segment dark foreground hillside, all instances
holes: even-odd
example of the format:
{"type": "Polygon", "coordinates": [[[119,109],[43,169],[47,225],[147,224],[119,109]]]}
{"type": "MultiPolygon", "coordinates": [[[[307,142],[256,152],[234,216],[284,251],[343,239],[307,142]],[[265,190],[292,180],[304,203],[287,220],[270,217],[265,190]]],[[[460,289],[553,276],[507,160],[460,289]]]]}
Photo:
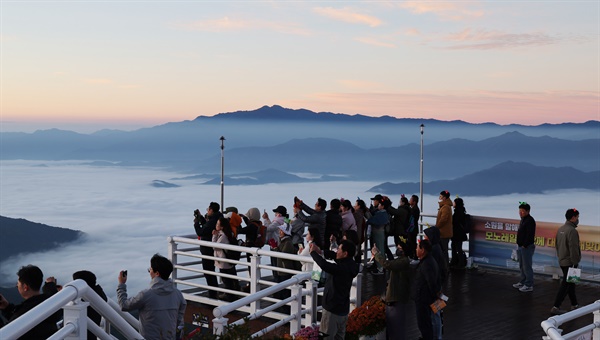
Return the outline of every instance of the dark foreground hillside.
{"type": "Polygon", "coordinates": [[[17,219],[0,216],[0,261],[6,260],[8,257],[16,255],[20,253],[26,253],[46,251],[57,247],[63,244],[75,241],[85,234],[80,231],[57,227],[54,227],[39,223],[32,222],[24,219],[17,219]]]}

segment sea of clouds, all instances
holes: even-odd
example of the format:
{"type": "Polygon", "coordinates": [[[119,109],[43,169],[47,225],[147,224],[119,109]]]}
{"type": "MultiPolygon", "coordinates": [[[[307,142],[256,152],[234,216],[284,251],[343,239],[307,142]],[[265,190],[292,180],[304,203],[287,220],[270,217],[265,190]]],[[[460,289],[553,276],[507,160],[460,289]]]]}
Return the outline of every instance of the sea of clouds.
{"type": "MultiPolygon", "coordinates": [[[[132,294],[147,287],[149,260],[154,253],[167,254],[167,236],[193,234],[193,210],[197,208],[204,213],[210,201],[220,202],[220,185],[201,185],[202,180],[176,180],[181,174],[153,168],[96,167],[73,161],[54,162],[42,161],[3,161],[0,165],[0,215],[13,218],[21,218],[45,224],[84,231],[87,235],[85,241],[65,246],[53,251],[14,256],[0,261],[0,286],[13,286],[18,268],[26,264],[37,264],[47,276],[56,276],[60,284],[70,282],[72,272],[85,269],[93,271],[109,296],[114,298],[119,270],[128,269],[128,289],[132,294]],[[158,188],[151,186],[152,180],[162,180],[180,185],[176,188],[158,188]]],[[[575,207],[581,211],[581,224],[600,226],[600,192],[577,190],[537,194],[520,194],[484,197],[463,197],[468,211],[472,215],[518,218],[518,201],[526,201],[532,205],[531,213],[538,221],[563,222],[565,209],[575,207]]],[[[375,194],[365,191],[380,182],[324,182],[318,183],[275,184],[255,186],[225,186],[225,206],[236,206],[242,214],[252,207],[266,210],[273,217],[272,209],[283,204],[291,211],[294,195],[312,206],[318,197],[328,200],[342,197],[353,200],[359,197],[367,201],[375,194]]],[[[435,214],[437,210],[437,196],[424,196],[424,214],[435,214]]],[[[393,203],[397,204],[400,196],[392,196],[393,203]]]]}

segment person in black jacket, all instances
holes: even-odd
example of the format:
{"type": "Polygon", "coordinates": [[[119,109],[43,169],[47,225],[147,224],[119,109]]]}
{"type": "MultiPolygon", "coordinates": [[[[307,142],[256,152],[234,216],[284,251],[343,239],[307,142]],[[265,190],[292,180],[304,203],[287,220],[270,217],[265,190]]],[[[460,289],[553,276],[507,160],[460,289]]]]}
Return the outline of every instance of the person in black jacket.
{"type": "Polygon", "coordinates": [[[338,247],[334,264],[327,261],[320,255],[321,249],[314,243],[311,244],[311,250],[310,254],[315,262],[319,265],[324,272],[328,273],[325,285],[322,303],[323,309],[320,330],[328,339],[344,339],[350,304],[350,292],[353,280],[357,275],[359,271],[359,266],[352,260],[356,250],[355,244],[348,240],[343,240],[338,247]]]}
{"type": "Polygon", "coordinates": [[[411,215],[409,219],[408,236],[405,252],[409,258],[417,259],[416,252],[417,240],[417,236],[419,232],[419,226],[420,210],[418,206],[419,198],[417,195],[412,195],[409,201],[411,215]]]}
{"type": "Polygon", "coordinates": [[[452,257],[450,263],[450,268],[464,268],[466,265],[466,256],[463,256],[462,246],[464,241],[467,241],[466,226],[466,211],[463,199],[458,197],[454,201],[454,212],[452,216],[453,230],[453,235],[451,239],[452,243],[451,245],[452,253],[452,257]]]}
{"type": "MultiPolygon", "coordinates": [[[[8,302],[4,297],[0,295],[0,310],[9,323],[26,313],[50,297],[52,295],[39,293],[43,282],[43,272],[36,266],[28,265],[20,268],[17,273],[18,279],[17,284],[17,288],[20,294],[25,300],[21,304],[17,305],[8,302]]],[[[45,339],[53,335],[58,329],[57,324],[62,318],[62,310],[59,310],[32,328],[18,339],[45,339]]]]}
{"type": "Polygon", "coordinates": [[[536,223],[534,219],[530,214],[530,205],[525,202],[520,202],[519,209],[519,214],[521,218],[520,224],[517,233],[517,256],[519,264],[521,279],[518,283],[512,285],[514,288],[518,289],[522,292],[529,292],[533,291],[533,285],[534,281],[533,274],[532,260],[535,250],[535,239],[536,223]]]}
{"type": "Polygon", "coordinates": [[[432,311],[430,305],[438,298],[438,293],[441,289],[438,266],[436,262],[430,254],[432,248],[429,240],[424,239],[417,245],[417,255],[420,261],[417,266],[415,280],[413,286],[413,298],[415,302],[416,315],[418,327],[421,333],[422,339],[427,340],[434,339],[432,320],[432,311]]]}
{"type": "Polygon", "coordinates": [[[325,234],[324,245],[325,249],[329,249],[330,245],[330,240],[332,235],[338,240],[342,238],[342,230],[343,220],[340,214],[341,202],[339,199],[335,198],[330,201],[330,210],[326,210],[326,219],[325,234]]]}
{"type": "MultiPolygon", "coordinates": [[[[201,215],[198,210],[194,210],[194,227],[199,240],[208,241],[212,241],[212,233],[216,226],[217,222],[222,215],[220,211],[220,205],[215,202],[211,202],[208,206],[206,216],[201,215]]],[[[203,270],[214,272],[215,270],[215,265],[214,260],[206,259],[202,259],[203,270]]],[[[204,274],[208,285],[212,287],[218,287],[218,281],[215,275],[204,274]]],[[[214,256],[214,251],[212,247],[200,246],[200,251],[202,255],[209,256],[214,256]]],[[[217,299],[218,295],[216,291],[210,289],[209,293],[209,297],[213,299],[217,299]]]]}

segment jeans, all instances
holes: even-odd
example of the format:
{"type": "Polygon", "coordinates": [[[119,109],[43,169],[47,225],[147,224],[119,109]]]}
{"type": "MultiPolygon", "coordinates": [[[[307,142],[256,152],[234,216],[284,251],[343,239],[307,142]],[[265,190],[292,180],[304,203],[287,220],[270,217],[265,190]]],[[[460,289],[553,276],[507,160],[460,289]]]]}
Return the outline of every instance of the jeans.
{"type": "Polygon", "coordinates": [[[521,277],[520,283],[526,285],[524,286],[533,287],[534,282],[533,275],[532,260],[535,249],[535,244],[532,244],[524,248],[520,246],[517,250],[517,254],[519,265],[521,277]]]}
{"type": "MultiPolygon", "coordinates": [[[[386,240],[384,227],[382,226],[376,226],[378,227],[373,226],[372,228],[371,235],[373,241],[376,246],[382,254],[385,254],[385,242],[386,240]]],[[[377,262],[376,263],[378,269],[382,269],[381,263],[377,262]]]]}
{"type": "Polygon", "coordinates": [[[568,272],[569,266],[561,266],[562,271],[563,275],[561,283],[559,290],[555,299],[554,306],[559,308],[567,294],[568,294],[572,306],[578,306],[577,298],[575,292],[575,283],[570,283],[566,281],[568,272]]]}
{"type": "Polygon", "coordinates": [[[433,338],[437,340],[441,340],[442,338],[442,329],[443,325],[442,316],[442,312],[441,310],[436,313],[435,314],[432,310],[431,313],[432,324],[433,334],[433,338]]]}

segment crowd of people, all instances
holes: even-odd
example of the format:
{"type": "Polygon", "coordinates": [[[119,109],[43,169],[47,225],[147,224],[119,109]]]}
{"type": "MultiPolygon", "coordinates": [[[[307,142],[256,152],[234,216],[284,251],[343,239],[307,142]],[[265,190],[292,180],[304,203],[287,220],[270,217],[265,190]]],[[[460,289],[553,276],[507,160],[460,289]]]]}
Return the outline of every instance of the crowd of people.
{"type": "MultiPolygon", "coordinates": [[[[291,219],[286,206],[280,205],[272,210],[274,216],[253,206],[243,215],[234,207],[228,207],[222,214],[220,205],[214,201],[209,204],[204,215],[194,210],[194,227],[199,240],[214,242],[214,246],[200,246],[200,253],[211,258],[202,258],[207,285],[218,288],[217,276],[213,274],[218,267],[225,288],[231,291],[248,290],[248,286],[240,287],[235,264],[228,260],[240,260],[239,252],[220,248],[218,244],[243,245],[250,247],[269,246],[272,251],[310,257],[313,261],[300,262],[280,257],[271,257],[274,281],[281,282],[289,279],[294,271],[312,271],[315,264],[324,272],[321,328],[322,336],[332,339],[344,339],[349,310],[351,283],[361,269],[361,243],[371,241],[371,266],[369,272],[373,275],[389,274],[385,297],[387,339],[404,339],[410,302],[414,301],[416,323],[423,339],[442,339],[443,311],[432,307],[437,300],[448,300],[443,291],[451,268],[464,268],[467,261],[461,246],[470,230],[463,198],[457,197],[451,201],[449,191],[440,191],[438,203],[439,207],[435,225],[423,229],[423,238],[418,240],[420,211],[418,207],[419,196],[401,197],[398,206],[394,207],[389,197],[378,194],[371,198],[370,208],[359,198],[353,203],[345,199],[332,199],[327,210],[327,201],[319,197],[312,208],[295,196],[291,219]],[[387,239],[393,236],[395,252],[389,249],[387,239]],[[238,241],[238,234],[246,236],[244,242],[238,241]],[[452,240],[451,258],[448,247],[452,240]]],[[[118,304],[123,311],[139,310],[140,334],[149,339],[174,339],[182,328],[186,301],[170,278],[174,266],[166,257],[156,254],[150,260],[148,271],[151,280],[148,288],[129,298],[127,292],[127,271],[121,271],[118,276],[117,295],[118,304]]],[[[578,306],[574,283],[567,281],[568,268],[577,267],[581,259],[577,227],[580,218],[578,209],[568,209],[565,215],[566,223],[556,231],[556,250],[563,276],[551,313],[560,314],[565,312],[559,308],[566,296],[570,299],[572,310],[578,306]]],[[[0,294],[1,326],[21,316],[62,289],[51,276],[44,281],[42,271],[37,266],[27,265],[18,270],[17,288],[24,301],[17,305],[10,303],[0,294]]],[[[532,260],[535,249],[535,220],[530,214],[531,206],[525,202],[519,202],[520,223],[517,232],[516,241],[521,280],[513,286],[523,292],[533,292],[532,260]]],[[[62,310],[53,314],[23,335],[23,339],[45,338],[57,331],[57,324],[62,318],[62,310]]],[[[108,299],[91,271],[73,272],[73,279],[83,279],[103,300],[108,299]]],[[[209,297],[230,301],[236,299],[235,295],[209,290],[209,297]]],[[[91,320],[100,325],[101,316],[91,307],[87,310],[91,320]]],[[[284,289],[277,297],[284,298],[290,293],[284,289]]],[[[95,338],[92,333],[88,331],[88,338],[95,338]]]]}

